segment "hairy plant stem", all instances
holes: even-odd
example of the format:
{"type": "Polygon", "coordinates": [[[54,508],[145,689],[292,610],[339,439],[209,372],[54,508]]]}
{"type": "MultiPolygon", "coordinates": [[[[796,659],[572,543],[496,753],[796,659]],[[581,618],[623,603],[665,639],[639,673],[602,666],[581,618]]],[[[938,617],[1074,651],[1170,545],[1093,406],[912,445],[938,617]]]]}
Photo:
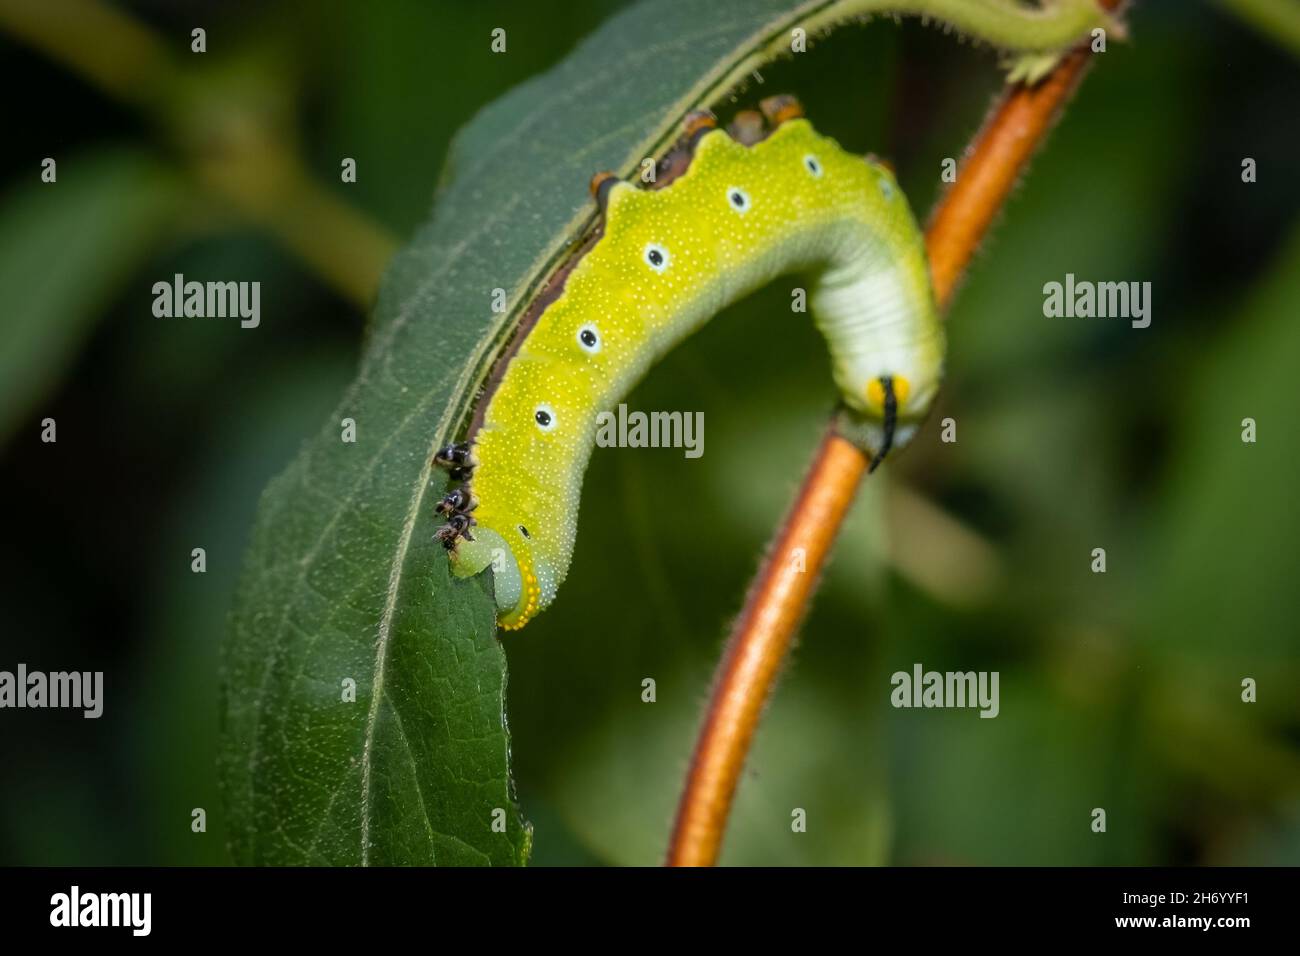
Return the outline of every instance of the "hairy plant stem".
{"type": "MultiPolygon", "coordinates": [[[[821,441],[802,486],[751,586],[715,674],[714,685],[681,796],[666,861],[671,866],[711,866],[717,861],[738,780],[764,707],[833,544],[869,463],[861,449],[835,433],[833,425],[821,441]]],[[[956,180],[936,205],[925,237],[937,305],[945,310],[963,273],[1027,164],[1086,71],[1092,55],[1086,45],[1066,55],[1047,78],[1033,87],[1015,86],[1003,94],[963,158],[956,180]]],[[[1102,0],[1107,9],[1118,9],[1121,0],[1102,0]]]]}

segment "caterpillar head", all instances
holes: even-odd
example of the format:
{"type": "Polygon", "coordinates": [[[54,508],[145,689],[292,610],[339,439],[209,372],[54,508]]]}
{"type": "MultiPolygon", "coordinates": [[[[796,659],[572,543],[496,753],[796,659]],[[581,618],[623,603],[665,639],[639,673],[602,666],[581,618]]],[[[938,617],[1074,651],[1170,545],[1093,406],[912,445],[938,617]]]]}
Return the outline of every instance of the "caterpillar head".
{"type": "Polygon", "coordinates": [[[505,538],[492,528],[479,526],[475,529],[473,540],[460,538],[451,554],[451,564],[454,576],[461,578],[472,577],[490,566],[493,570],[495,600],[502,616],[518,611],[524,589],[523,575],[519,563],[505,538]]]}

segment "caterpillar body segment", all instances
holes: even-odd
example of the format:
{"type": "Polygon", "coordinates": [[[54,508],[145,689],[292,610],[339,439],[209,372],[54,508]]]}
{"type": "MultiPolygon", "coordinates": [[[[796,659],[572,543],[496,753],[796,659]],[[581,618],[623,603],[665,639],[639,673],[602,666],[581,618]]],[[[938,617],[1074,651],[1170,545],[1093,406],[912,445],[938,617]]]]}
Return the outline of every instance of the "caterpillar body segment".
{"type": "Polygon", "coordinates": [[[456,489],[439,506],[452,520],[438,533],[449,546],[454,573],[468,577],[492,565],[501,625],[520,628],[555,598],[573,552],[582,478],[594,444],[598,412],[614,407],[655,362],[726,306],[780,276],[794,272],[811,275],[809,311],[828,343],[833,378],[845,407],[874,451],[873,465],[911,437],[930,407],[940,382],[945,343],[931,293],[922,235],[890,169],[848,151],[815,131],[792,96],[764,100],[761,114],[741,113],[725,131],[710,114],[692,114],[678,143],[658,166],[673,174],[645,190],[609,176],[596,176],[591,186],[604,215],[600,235],[566,274],[562,288],[527,330],[489,394],[469,447],[438,459],[470,481],[473,491],[456,489]]]}

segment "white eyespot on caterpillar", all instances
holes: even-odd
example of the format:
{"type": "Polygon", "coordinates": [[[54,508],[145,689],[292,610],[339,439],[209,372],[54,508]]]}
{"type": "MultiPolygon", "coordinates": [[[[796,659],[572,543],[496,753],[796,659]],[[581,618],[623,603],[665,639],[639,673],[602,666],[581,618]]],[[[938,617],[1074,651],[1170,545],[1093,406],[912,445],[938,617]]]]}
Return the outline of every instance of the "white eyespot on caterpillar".
{"type": "Polygon", "coordinates": [[[598,332],[594,323],[586,323],[577,330],[577,341],[581,349],[589,354],[596,354],[601,351],[602,343],[598,332]]]}
{"type": "Polygon", "coordinates": [[[667,269],[671,260],[668,250],[663,246],[657,243],[648,243],[643,253],[644,260],[655,272],[662,273],[667,269]]]}
{"type": "Polygon", "coordinates": [[[738,187],[730,187],[727,191],[727,198],[728,204],[733,211],[742,215],[751,209],[751,200],[748,193],[738,187]]]}
{"type": "Polygon", "coordinates": [[[803,164],[808,173],[815,178],[820,178],[823,174],[823,169],[819,159],[814,154],[808,154],[803,157],[803,164]]]}
{"type": "Polygon", "coordinates": [[[882,196],[886,201],[890,201],[894,196],[895,191],[892,182],[886,177],[882,176],[879,181],[879,188],[882,196]]]}
{"type": "Polygon", "coordinates": [[[550,432],[554,430],[557,424],[557,417],[552,407],[547,404],[543,403],[538,405],[534,411],[534,420],[538,428],[543,432],[550,432]]]}

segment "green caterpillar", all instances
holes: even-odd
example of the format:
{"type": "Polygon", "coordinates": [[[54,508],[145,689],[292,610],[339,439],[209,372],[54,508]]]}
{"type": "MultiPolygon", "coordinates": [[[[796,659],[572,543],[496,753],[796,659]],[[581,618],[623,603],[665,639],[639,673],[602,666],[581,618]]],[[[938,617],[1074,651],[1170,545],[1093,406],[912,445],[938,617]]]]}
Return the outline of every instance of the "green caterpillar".
{"type": "MultiPolygon", "coordinates": [[[[813,129],[791,97],[773,97],[763,104],[771,130],[760,115],[744,112],[724,131],[707,112],[692,113],[676,146],[661,160],[655,189],[640,190],[607,174],[592,181],[603,215],[601,227],[526,313],[510,350],[499,359],[470,429],[469,442],[446,447],[434,457],[460,484],[437,505],[448,521],[439,531],[457,576],[467,578],[493,566],[499,622],[505,629],[519,629],[552,601],[567,572],[574,546],[582,478],[595,441],[598,413],[615,405],[659,358],[725,307],[780,275],[798,271],[814,276],[808,297],[815,322],[827,340],[848,432],[873,455],[872,467],[912,437],[927,413],[940,385],[946,343],[930,287],[923,237],[890,169],[876,161],[849,153],[813,129]]],[[[961,17],[1005,18],[1006,32],[1040,30],[1050,18],[992,0],[962,4],[941,0],[933,5],[961,17]]],[[[1055,12],[1095,23],[1099,12],[1089,0],[1071,0],[1055,12]]],[[[1052,59],[1037,44],[1025,43],[1039,71],[1052,59]]]]}
{"type": "Polygon", "coordinates": [[[892,173],[881,164],[846,152],[811,127],[788,97],[764,102],[777,127],[762,139],[762,124],[744,113],[730,135],[701,114],[691,116],[683,142],[661,165],[671,184],[649,192],[607,177],[596,188],[604,209],[603,233],[563,279],[563,287],[527,330],[486,402],[472,445],[446,448],[439,458],[469,482],[450,493],[438,507],[452,518],[440,533],[451,548],[455,574],[468,577],[493,564],[501,626],[518,629],[552,600],[567,571],[573,549],[582,477],[594,444],[597,413],[614,405],[659,358],[721,309],[783,273],[811,271],[810,308],[830,347],[834,379],[847,409],[868,428],[877,457],[911,437],[939,387],[945,340],[931,294],[922,236],[892,173]]]}

